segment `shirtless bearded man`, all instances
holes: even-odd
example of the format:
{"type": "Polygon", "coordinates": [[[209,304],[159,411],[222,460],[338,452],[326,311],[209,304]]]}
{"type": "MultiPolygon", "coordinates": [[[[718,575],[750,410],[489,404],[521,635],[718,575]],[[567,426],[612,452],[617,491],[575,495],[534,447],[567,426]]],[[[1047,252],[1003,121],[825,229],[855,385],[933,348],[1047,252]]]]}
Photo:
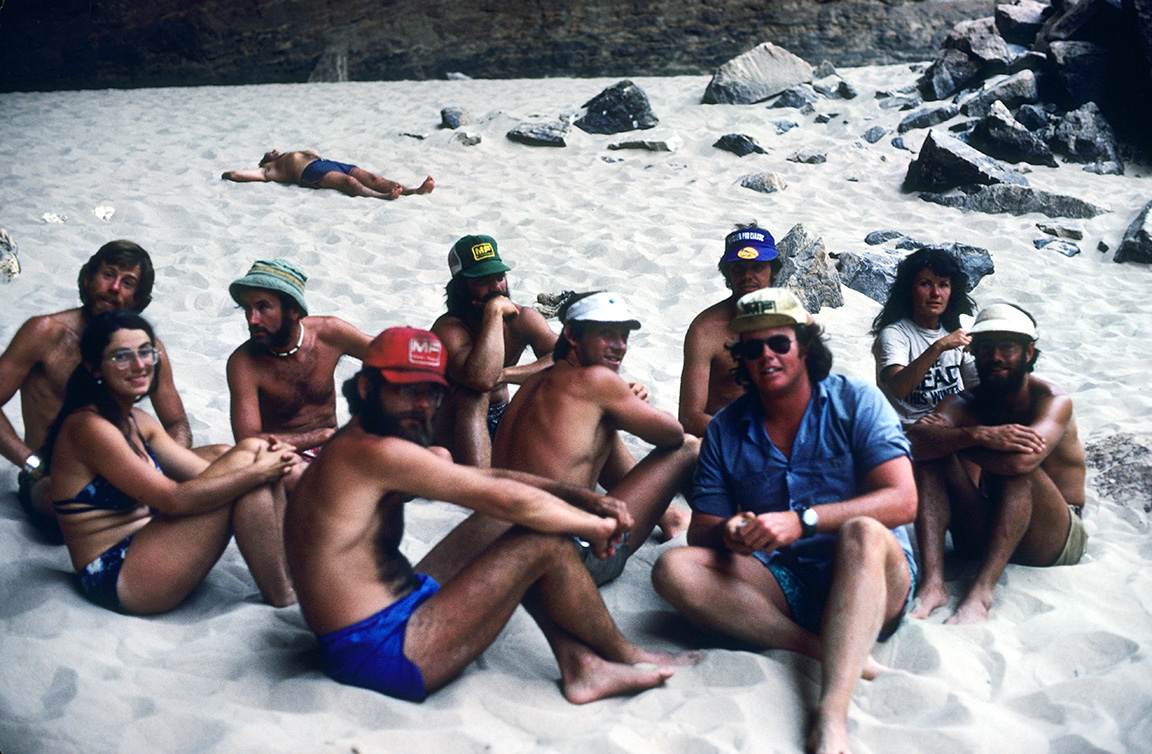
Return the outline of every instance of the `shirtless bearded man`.
{"type": "Polygon", "coordinates": [[[448,261],[452,277],[446,288],[447,312],[435,321],[431,329],[443,342],[448,354],[447,376],[455,389],[449,397],[437,428],[437,440],[449,448],[458,462],[483,467],[490,466],[492,437],[509,400],[509,384],[519,384],[552,364],[552,350],[557,338],[542,315],[534,309],[516,304],[510,298],[506,274],[510,269],[500,258],[496,242],[491,236],[471,235],[459,239],[450,250],[448,261]],[[537,359],[527,364],[519,365],[523,352],[530,346],[537,359]]]}
{"type": "Polygon", "coordinates": [[[391,328],[372,341],[362,371],[344,386],[353,416],[305,473],[289,500],[285,525],[288,561],[305,621],[318,636],[327,672],[339,681],[418,701],[448,683],[492,643],[526,593],[530,611],[564,637],[552,645],[560,667],[562,693],[574,704],[641,691],[662,684],[673,672],[669,665],[691,663],[696,657],[648,652],[633,645],[620,634],[570,541],[573,534],[587,540],[599,557],[609,555],[631,522],[626,509],[617,501],[523,474],[455,465],[441,448],[430,449],[431,420],[444,392],[444,351],[433,333],[409,328],[391,328]],[[477,558],[464,564],[442,561],[435,548],[413,569],[400,551],[405,503],[415,497],[452,502],[518,523],[477,558]]]}
{"type": "MultiPolygon", "coordinates": [[[[334,372],[341,357],[364,358],[370,338],[347,322],[332,316],[309,316],[303,293],[307,277],[297,266],[283,259],[258,260],[244,277],[229,286],[231,296],[244,310],[251,338],[235,350],[228,359],[226,370],[231,397],[231,421],[236,441],[249,437],[276,438],[295,447],[307,463],[337,430],[334,372]]],[[[287,487],[294,485],[302,470],[303,464],[284,480],[287,487]]]]}
{"type": "Polygon", "coordinates": [[[923,572],[913,616],[923,618],[950,601],[943,579],[944,534],[950,530],[957,552],[980,561],[976,578],[948,623],[972,623],[986,620],[992,605],[994,588],[1008,562],[1036,566],[1075,565],[1087,547],[1087,535],[1081,517],[1085,496],[1085,454],[1079,439],[1070,397],[1058,387],[1031,374],[1038,352],[1034,346],[1038,336],[1035,321],[1026,311],[1008,303],[996,303],[981,310],[969,332],[980,385],[943,399],[933,412],[906,428],[916,462],[922,466],[917,475],[920,504],[916,525],[923,572]],[[960,464],[963,459],[980,468],[976,484],[960,464]]]}

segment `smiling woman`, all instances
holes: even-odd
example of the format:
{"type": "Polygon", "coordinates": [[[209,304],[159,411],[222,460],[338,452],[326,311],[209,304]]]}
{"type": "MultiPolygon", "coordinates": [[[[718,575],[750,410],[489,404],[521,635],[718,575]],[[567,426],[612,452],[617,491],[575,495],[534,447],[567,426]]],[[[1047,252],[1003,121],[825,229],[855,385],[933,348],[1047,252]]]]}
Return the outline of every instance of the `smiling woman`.
{"type": "Polygon", "coordinates": [[[932,411],[937,403],[946,396],[978,383],[973,357],[965,349],[972,339],[960,326],[960,314],[972,314],[974,305],[967,293],[968,279],[956,258],[947,251],[925,247],[918,250],[901,261],[884,307],[873,322],[872,332],[875,337],[873,351],[876,363],[877,384],[897,411],[903,424],[909,424],[932,411]]]}
{"type": "Polygon", "coordinates": [[[275,606],[296,601],[286,570],[280,538],[284,493],[279,481],[296,461],[289,447],[254,439],[244,441],[210,464],[170,438],[156,419],[133,406],[154,391],[163,364],[151,325],[137,313],[121,310],[99,314],[86,328],[80,342],[81,362],[69,380],[62,409],[50,428],[44,450],[49,459],[50,491],[81,592],[94,603],[119,612],[146,614],[173,609],[203,580],[234,535],[264,598],[275,606]]]}

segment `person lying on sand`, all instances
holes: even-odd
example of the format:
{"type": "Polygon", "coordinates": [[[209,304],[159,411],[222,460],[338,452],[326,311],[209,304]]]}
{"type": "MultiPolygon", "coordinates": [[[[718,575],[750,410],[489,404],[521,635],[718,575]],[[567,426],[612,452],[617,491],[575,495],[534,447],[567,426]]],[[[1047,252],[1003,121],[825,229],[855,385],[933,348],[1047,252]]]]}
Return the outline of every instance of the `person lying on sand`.
{"type": "Polygon", "coordinates": [[[948,623],[973,623],[987,620],[996,584],[1009,561],[1035,567],[1077,564],[1086,549],[1087,535],[1081,516],[1085,495],[1086,456],[1078,436],[1071,398],[1058,387],[1031,374],[1039,352],[1035,347],[1038,334],[1034,318],[1018,306],[999,302],[982,309],[968,332],[980,382],[978,386],[944,398],[933,412],[906,428],[916,460],[920,505],[916,523],[924,577],[916,592],[918,604],[911,615],[922,618],[950,601],[943,579],[944,535],[949,530],[958,553],[981,561],[977,576],[948,623]],[[960,460],[979,466],[979,477],[974,483],[960,460]]]}
{"type": "Polygon", "coordinates": [[[104,608],[131,614],[153,614],[173,609],[202,581],[223,553],[233,535],[263,598],[276,607],[296,602],[284,557],[281,522],[285,495],[280,480],[296,462],[291,446],[254,438],[245,440],[210,463],[172,439],[157,420],[134,405],[154,391],[164,366],[151,325],[136,313],[120,309],[98,315],[86,326],[79,345],[81,361],[70,377],[60,412],[49,430],[45,448],[49,459],[51,499],[76,573],[77,584],[85,597],[104,608]]]}
{"type": "Polygon", "coordinates": [[[718,410],[743,394],[744,390],[731,375],[736,365],[726,346],[730,338],[729,322],[736,316],[736,302],[743,295],[770,286],[782,265],[771,234],[753,224],[739,225],[725,237],[725,249],[718,266],[726,285],[732,292],[729,297],[708,307],[694,318],[685,336],[683,365],[681,377],[678,417],[686,432],[703,438],[707,423],[718,410]]]}
{"type": "Polygon", "coordinates": [[[305,150],[282,153],[274,149],[264,154],[257,169],[225,171],[220,178],[237,182],[275,182],[298,185],[310,188],[326,188],[338,190],[350,196],[360,196],[391,200],[403,195],[431,193],[435,186],[433,178],[429,175],[419,187],[410,188],[354,165],[323,159],[314,151],[305,150]]]}
{"type": "Polygon", "coordinates": [[[598,557],[609,557],[632,521],[622,502],[530,475],[454,464],[444,448],[431,448],[431,423],[446,388],[444,347],[432,332],[400,326],[386,330],[371,342],[362,370],[343,385],[353,417],[326,445],[289,497],[285,522],[286,553],[304,618],[318,638],[326,672],[340,682],[411,700],[421,700],[453,679],[494,641],[522,599],[540,624],[556,626],[556,639],[551,645],[560,668],[562,693],[573,704],[642,691],[662,684],[678,665],[695,663],[698,655],[646,652],[627,641],[617,629],[572,542],[573,535],[587,540],[598,557]],[[401,551],[405,503],[415,497],[447,501],[518,523],[471,562],[457,563],[436,547],[413,568],[401,551]]]}
{"type": "Polygon", "coordinates": [[[746,394],[719,411],[709,423],[696,472],[688,546],[665,551],[651,572],[655,590],[701,629],[726,633],[761,647],[790,649],[821,661],[821,693],[807,751],[848,753],[847,714],[857,680],[874,677],[881,669],[869,654],[875,639],[889,637],[900,624],[912,593],[914,561],[905,525],[915,517],[916,493],[908,445],[894,410],[874,384],[830,373],[832,359],[819,326],[812,324],[796,296],[788,289],[766,288],[741,297],[731,329],[741,337],[733,347],[739,381],[749,387],[746,394]]]}
{"type": "Polygon", "coordinates": [[[336,431],[337,423],[334,372],[342,356],[363,359],[371,338],[350,324],[334,316],[309,316],[304,297],[305,275],[297,266],[283,259],[257,260],[245,276],[229,285],[229,294],[243,309],[251,337],[229,356],[226,367],[232,428],[236,441],[249,437],[276,438],[295,447],[302,461],[283,482],[290,490],[310,460],[336,431]]]}

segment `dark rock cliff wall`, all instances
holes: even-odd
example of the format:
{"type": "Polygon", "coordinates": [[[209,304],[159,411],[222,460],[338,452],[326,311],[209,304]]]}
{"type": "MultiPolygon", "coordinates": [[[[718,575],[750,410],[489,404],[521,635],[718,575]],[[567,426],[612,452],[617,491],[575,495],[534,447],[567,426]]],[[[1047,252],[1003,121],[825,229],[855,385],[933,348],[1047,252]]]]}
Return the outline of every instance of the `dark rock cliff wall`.
{"type": "Polygon", "coordinates": [[[1,91],[306,81],[321,60],[337,63],[350,80],[439,78],[454,70],[476,77],[597,76],[707,74],[725,60],[769,40],[816,64],[825,58],[840,66],[931,59],[954,22],[992,14],[993,0],[495,0],[21,0],[0,0],[0,87],[1,91]]]}

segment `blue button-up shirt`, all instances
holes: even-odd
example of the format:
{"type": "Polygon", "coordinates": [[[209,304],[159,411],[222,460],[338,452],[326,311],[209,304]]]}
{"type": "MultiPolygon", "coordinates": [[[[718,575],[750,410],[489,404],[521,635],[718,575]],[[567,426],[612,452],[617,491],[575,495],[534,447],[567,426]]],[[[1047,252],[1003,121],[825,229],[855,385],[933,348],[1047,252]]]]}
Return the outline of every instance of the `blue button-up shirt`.
{"type": "MultiPolygon", "coordinates": [[[[814,386],[812,398],[805,411],[789,458],[773,445],[764,427],[758,395],[751,391],[717,413],[709,423],[694,479],[693,509],[708,514],[728,518],[744,510],[756,514],[791,510],[846,500],[865,493],[864,480],[873,468],[894,458],[909,455],[910,447],[893,408],[876,387],[862,380],[841,375],[831,375],[814,386]]],[[[826,569],[833,564],[835,534],[818,534],[771,553],[773,557],[793,558],[826,569]]],[[[912,564],[911,547],[905,526],[893,531],[912,564]]]]}

